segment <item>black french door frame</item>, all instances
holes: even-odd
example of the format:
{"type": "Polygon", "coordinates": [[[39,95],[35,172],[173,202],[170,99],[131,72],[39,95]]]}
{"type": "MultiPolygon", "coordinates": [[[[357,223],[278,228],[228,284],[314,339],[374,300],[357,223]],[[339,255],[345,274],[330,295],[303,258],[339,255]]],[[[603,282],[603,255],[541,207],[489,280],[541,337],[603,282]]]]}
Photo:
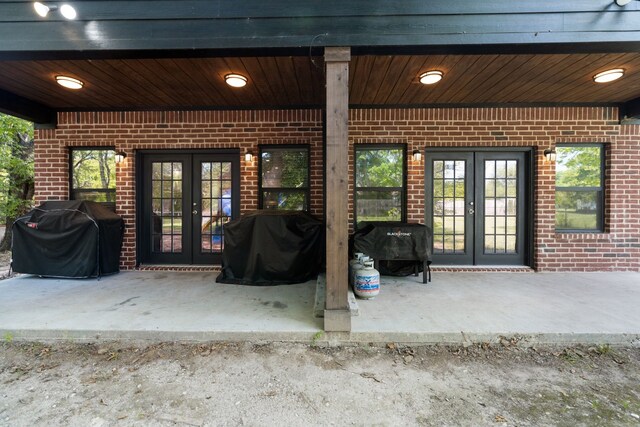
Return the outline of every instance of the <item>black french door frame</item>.
{"type": "Polygon", "coordinates": [[[442,254],[434,257],[434,263],[442,265],[521,265],[532,266],[534,235],[533,219],[534,215],[533,197],[534,185],[533,172],[535,168],[535,150],[530,147],[470,147],[460,148],[449,147],[445,148],[425,148],[425,223],[433,228],[433,178],[432,161],[436,155],[438,160],[466,160],[465,187],[465,211],[472,210],[473,214],[469,215],[465,214],[465,241],[472,244],[465,244],[464,254],[456,255],[442,254]],[[518,194],[522,195],[522,206],[517,216],[518,241],[517,242],[518,252],[521,256],[521,262],[514,263],[512,257],[493,254],[487,255],[483,253],[484,229],[484,174],[485,160],[511,159],[515,156],[520,159],[523,169],[518,184],[518,194]]]}
{"type": "Polygon", "coordinates": [[[230,162],[232,175],[231,218],[239,218],[240,208],[240,149],[223,149],[219,150],[141,150],[136,152],[136,262],[138,266],[143,263],[150,264],[210,265],[220,264],[220,253],[205,253],[201,252],[202,215],[201,176],[200,172],[202,162],[230,162]],[[150,179],[151,173],[151,162],[179,162],[183,163],[182,174],[182,191],[183,195],[181,199],[182,243],[183,250],[179,253],[152,253],[152,227],[150,179]]]}

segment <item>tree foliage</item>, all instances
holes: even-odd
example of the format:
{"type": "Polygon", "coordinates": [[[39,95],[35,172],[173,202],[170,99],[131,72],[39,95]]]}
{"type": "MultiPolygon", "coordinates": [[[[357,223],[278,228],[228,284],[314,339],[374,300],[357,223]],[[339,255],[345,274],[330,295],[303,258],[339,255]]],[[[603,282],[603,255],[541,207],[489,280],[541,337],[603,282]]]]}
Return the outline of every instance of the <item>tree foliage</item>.
{"type": "Polygon", "coordinates": [[[110,149],[74,149],[72,153],[72,173],[73,189],[83,189],[87,190],[92,189],[100,190],[109,189],[115,189],[115,151],[110,149]]]}
{"type": "Polygon", "coordinates": [[[356,151],[356,186],[359,188],[367,187],[371,188],[382,187],[403,187],[403,149],[365,149],[356,151]]]}
{"type": "Polygon", "coordinates": [[[556,172],[556,187],[599,187],[601,178],[601,147],[597,146],[588,146],[582,147],[573,146],[569,147],[557,147],[556,172]]]}
{"type": "Polygon", "coordinates": [[[11,238],[10,227],[16,219],[30,209],[33,203],[34,187],[33,131],[33,123],[0,113],[0,216],[4,219],[7,229],[4,237],[0,245],[0,250],[9,250],[11,238]]]}

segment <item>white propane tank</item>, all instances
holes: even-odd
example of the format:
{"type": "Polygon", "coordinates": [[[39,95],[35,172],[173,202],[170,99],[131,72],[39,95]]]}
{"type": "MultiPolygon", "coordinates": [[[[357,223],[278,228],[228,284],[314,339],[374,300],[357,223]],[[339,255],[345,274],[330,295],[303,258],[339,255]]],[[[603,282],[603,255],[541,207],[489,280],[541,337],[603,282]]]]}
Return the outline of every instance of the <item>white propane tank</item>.
{"type": "Polygon", "coordinates": [[[360,254],[360,256],[357,263],[354,264],[351,273],[350,277],[350,281],[353,287],[355,284],[355,276],[357,271],[363,267],[363,263],[371,258],[369,257],[364,254],[360,254]]]}
{"type": "Polygon", "coordinates": [[[380,291],[380,273],[375,269],[373,260],[368,260],[363,262],[363,267],[355,271],[354,286],[354,294],[360,298],[371,299],[378,295],[380,291]]]}
{"type": "Polygon", "coordinates": [[[363,253],[357,252],[358,253],[354,253],[353,259],[349,261],[349,283],[353,285],[353,279],[354,275],[353,274],[356,267],[360,262],[361,257],[365,256],[364,255],[363,253]]]}

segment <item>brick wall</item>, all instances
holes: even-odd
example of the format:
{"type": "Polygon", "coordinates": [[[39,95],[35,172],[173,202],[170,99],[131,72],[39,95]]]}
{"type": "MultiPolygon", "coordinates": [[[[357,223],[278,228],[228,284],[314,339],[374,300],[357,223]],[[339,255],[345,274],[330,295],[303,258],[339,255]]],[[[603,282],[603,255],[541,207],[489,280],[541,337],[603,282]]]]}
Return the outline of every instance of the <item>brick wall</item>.
{"type": "MultiPolygon", "coordinates": [[[[640,125],[618,125],[616,108],[584,107],[533,108],[493,108],[352,110],[350,118],[350,145],[361,143],[406,143],[408,158],[408,196],[407,215],[410,222],[424,222],[424,160],[418,163],[412,161],[411,154],[414,149],[422,151],[429,147],[533,147],[536,153],[533,202],[535,207],[534,228],[534,268],[539,271],[577,271],[640,271],[640,125]],[[606,209],[604,233],[555,233],[555,165],[543,160],[542,151],[558,143],[604,143],[606,147],[606,209]]],[[[353,204],[353,150],[350,146],[350,203],[353,204]]],[[[353,222],[353,209],[349,219],[353,222]]]]}
{"type": "Polygon", "coordinates": [[[116,198],[116,211],[125,218],[126,228],[121,267],[125,269],[134,268],[136,260],[135,206],[135,150],[238,148],[241,168],[241,213],[255,209],[258,205],[258,160],[248,163],[244,161],[244,152],[251,151],[257,156],[259,144],[306,144],[310,145],[311,183],[310,213],[319,216],[323,216],[322,183],[322,135],[321,112],[316,110],[297,110],[292,111],[210,111],[122,112],[71,112],[58,114],[58,125],[55,130],[37,130],[35,153],[36,201],[67,199],[69,194],[68,159],[70,147],[86,147],[114,146],[117,151],[123,151],[128,155],[124,163],[117,165],[116,176],[117,191],[116,198]]]}
{"type": "MultiPolygon", "coordinates": [[[[350,112],[350,160],[349,187],[350,225],[353,220],[353,143],[400,143],[407,145],[407,207],[408,221],[424,222],[424,161],[414,162],[411,157],[412,150],[428,147],[533,147],[536,153],[533,202],[535,206],[534,231],[534,268],[541,271],[640,270],[640,125],[618,125],[616,109],[600,107],[561,107],[553,108],[373,109],[355,109],[350,112]],[[555,232],[554,194],[555,166],[542,160],[542,150],[563,142],[588,143],[606,143],[607,167],[606,191],[607,197],[605,233],[566,234],[555,232]]],[[[68,146],[113,146],[128,153],[128,159],[117,170],[117,209],[127,222],[122,268],[132,268],[135,264],[135,151],[146,149],[188,149],[239,148],[241,157],[248,149],[258,154],[258,144],[311,144],[311,212],[322,216],[322,113],[318,110],[284,110],[277,111],[110,112],[106,113],[60,113],[58,129],[41,130],[36,133],[36,197],[38,202],[48,199],[64,199],[68,197],[68,146]]],[[[257,208],[257,161],[247,165],[241,158],[241,208],[243,212],[257,208]]]]}

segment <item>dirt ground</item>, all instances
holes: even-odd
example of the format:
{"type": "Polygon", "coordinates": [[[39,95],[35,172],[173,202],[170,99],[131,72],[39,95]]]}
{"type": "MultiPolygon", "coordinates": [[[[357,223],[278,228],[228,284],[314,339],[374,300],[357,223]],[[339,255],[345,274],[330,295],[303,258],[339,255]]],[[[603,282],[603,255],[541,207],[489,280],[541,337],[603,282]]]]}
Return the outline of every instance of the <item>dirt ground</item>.
{"type": "Polygon", "coordinates": [[[640,349],[614,348],[605,345],[588,348],[519,348],[516,341],[503,340],[501,344],[464,347],[409,347],[390,344],[385,347],[326,347],[298,344],[240,344],[230,343],[182,344],[166,343],[135,347],[116,344],[40,343],[14,343],[8,335],[0,346],[0,425],[143,426],[207,426],[270,425],[283,426],[335,425],[534,426],[594,426],[640,425],[640,349]]]}

